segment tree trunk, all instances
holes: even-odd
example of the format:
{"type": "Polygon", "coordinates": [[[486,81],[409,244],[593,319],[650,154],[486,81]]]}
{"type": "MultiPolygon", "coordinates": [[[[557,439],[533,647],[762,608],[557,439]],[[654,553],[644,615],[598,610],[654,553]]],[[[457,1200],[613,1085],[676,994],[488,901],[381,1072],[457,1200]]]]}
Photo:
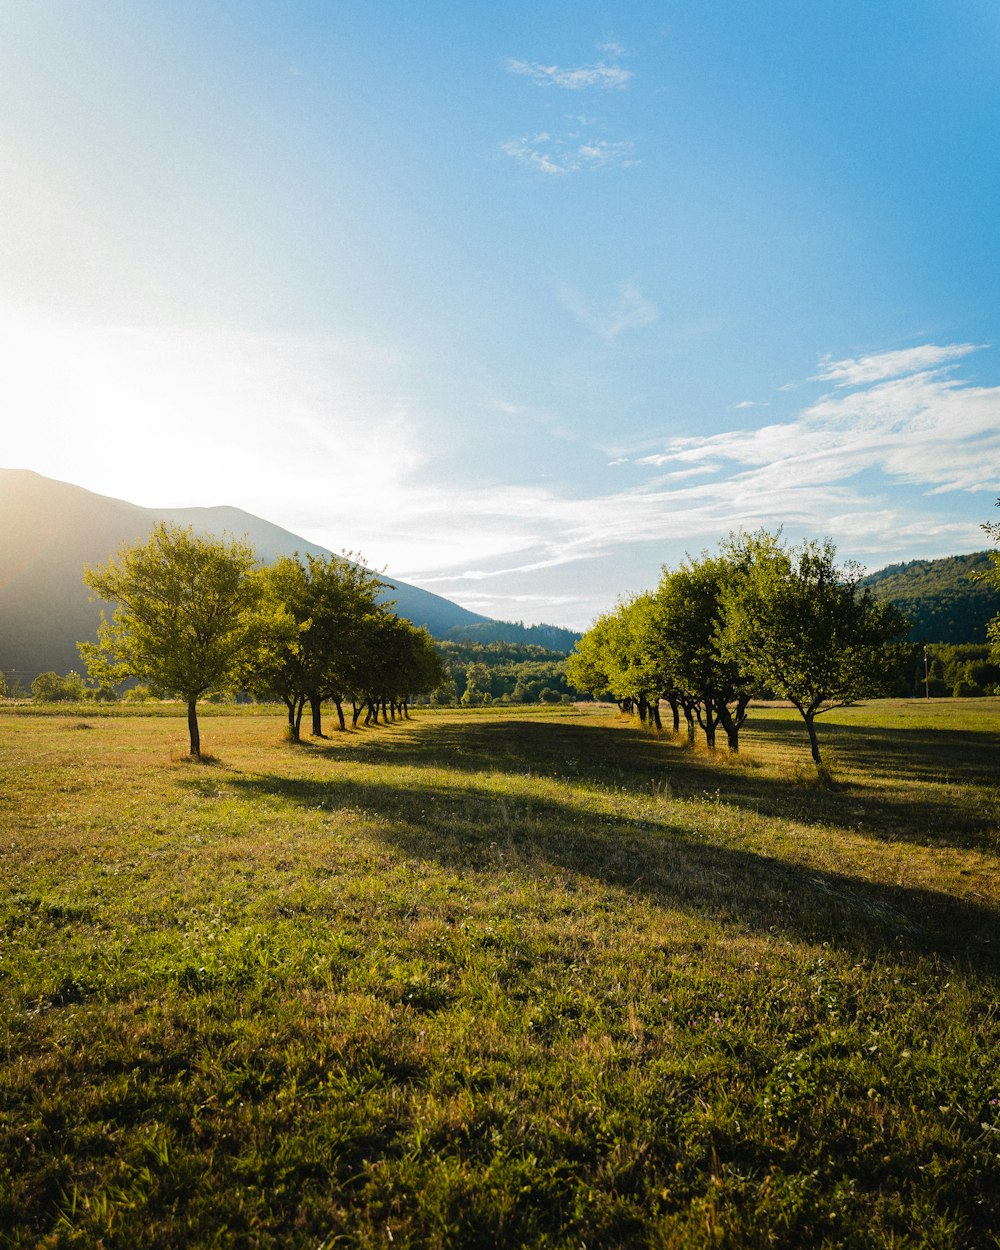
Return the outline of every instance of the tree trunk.
{"type": "Polygon", "coordinates": [[[658,700],[654,700],[650,705],[651,714],[654,725],[657,730],[658,731],[662,730],[662,723],[659,709],[658,700]]]}
{"type": "Polygon", "coordinates": [[[705,736],[707,749],[714,750],[716,745],[716,727],[718,720],[718,714],[711,701],[707,701],[697,712],[698,722],[701,726],[705,736]]]}
{"type": "Polygon", "coordinates": [[[352,728],[356,728],[364,705],[352,700],[352,728]]]}
{"type": "Polygon", "coordinates": [[[728,706],[719,708],[718,718],[724,729],[727,737],[727,743],[730,753],[739,753],[739,720],[730,713],[728,706]]]}
{"type": "Polygon", "coordinates": [[[322,737],[321,705],[322,701],[318,695],[310,695],[309,699],[311,711],[312,727],[312,737],[322,737]]]}
{"type": "Polygon", "coordinates": [[[190,745],[190,755],[194,758],[200,760],[200,736],[195,699],[189,699],[187,706],[187,715],[190,745]]]}
{"type": "Polygon", "coordinates": [[[341,731],[346,731],[346,723],[341,699],[335,696],[334,695],[333,701],[338,715],[339,727],[341,731]]]}
{"type": "Polygon", "coordinates": [[[815,712],[804,712],[803,716],[809,737],[812,759],[817,766],[821,764],[821,759],[818,741],[815,726],[815,712]]]}
{"type": "Polygon", "coordinates": [[[671,709],[672,719],[673,733],[678,735],[680,728],[680,709],[678,700],[674,697],[667,696],[667,701],[671,709]]]}

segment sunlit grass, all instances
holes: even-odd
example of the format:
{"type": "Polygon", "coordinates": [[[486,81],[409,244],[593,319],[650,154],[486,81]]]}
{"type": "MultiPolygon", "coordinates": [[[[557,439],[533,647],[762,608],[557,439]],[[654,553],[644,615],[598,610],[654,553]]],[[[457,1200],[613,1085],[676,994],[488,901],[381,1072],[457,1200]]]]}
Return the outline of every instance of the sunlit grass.
{"type": "Polygon", "coordinates": [[[981,699],[963,704],[878,704],[830,713],[820,728],[832,784],[817,785],[796,714],[767,708],[748,722],[738,760],[641,732],[606,709],[419,714],[413,721],[292,745],[281,741],[281,716],[218,712],[204,731],[214,764],[188,762],[183,719],[93,712],[0,716],[3,1064],[0,1070],[0,1231],[7,1244],[137,1246],[399,1246],[991,1246],[1000,1234],[1000,1033],[997,1008],[1000,703],[981,699]]]}

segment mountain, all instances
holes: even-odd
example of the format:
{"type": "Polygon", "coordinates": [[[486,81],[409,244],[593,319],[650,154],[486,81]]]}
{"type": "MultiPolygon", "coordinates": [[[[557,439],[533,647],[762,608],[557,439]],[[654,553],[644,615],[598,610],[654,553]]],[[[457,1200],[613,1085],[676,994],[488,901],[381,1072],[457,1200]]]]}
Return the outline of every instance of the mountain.
{"type": "Polygon", "coordinates": [[[989,551],[930,560],[917,560],[888,566],[862,579],[862,585],[870,586],[875,596],[895,603],[912,621],[909,640],[953,644],[986,643],[986,624],[1000,612],[1000,590],[987,583],[974,580],[974,576],[992,568],[989,551]]]}
{"type": "MultiPolygon", "coordinates": [[[[124,544],[142,540],[160,520],[194,528],[198,533],[247,537],[265,563],[285,554],[329,554],[325,549],[263,519],[231,507],[175,509],[150,509],[90,492],[80,487],[49,479],[31,471],[0,469],[0,669],[28,686],[38,672],[52,670],[62,674],[81,665],[75,642],[95,638],[101,604],[90,601],[81,577],[84,565],[103,563],[124,544]]],[[[433,593],[387,576],[383,600],[395,600],[395,611],[440,637],[454,628],[487,624],[487,619],[433,593]]]]}

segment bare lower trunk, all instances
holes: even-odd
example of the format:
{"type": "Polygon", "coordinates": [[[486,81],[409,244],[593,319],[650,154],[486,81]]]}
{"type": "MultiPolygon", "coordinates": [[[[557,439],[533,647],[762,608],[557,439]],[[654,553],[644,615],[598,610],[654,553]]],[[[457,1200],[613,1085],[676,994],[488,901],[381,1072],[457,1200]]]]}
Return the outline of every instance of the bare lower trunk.
{"type": "Polygon", "coordinates": [[[704,705],[697,711],[698,721],[704,731],[707,749],[714,750],[716,745],[716,728],[719,717],[716,708],[707,700],[704,705]]]}
{"type": "Polygon", "coordinates": [[[727,705],[723,704],[718,708],[718,720],[722,725],[726,734],[728,747],[731,753],[739,753],[739,729],[743,717],[733,715],[727,705]]]}
{"type": "Polygon", "coordinates": [[[804,713],[803,715],[809,738],[812,758],[817,767],[821,762],[821,758],[815,724],[814,713],[804,713]]]}
{"type": "Polygon", "coordinates": [[[337,713],[339,724],[340,731],[346,731],[346,723],[341,699],[334,696],[333,700],[337,713]]]}
{"type": "Polygon", "coordinates": [[[187,706],[187,715],[190,745],[190,755],[196,759],[200,759],[200,736],[195,699],[189,699],[187,706]]]}
{"type": "Polygon", "coordinates": [[[317,737],[322,737],[321,700],[317,695],[311,695],[309,699],[311,711],[312,727],[312,736],[317,737]]]}

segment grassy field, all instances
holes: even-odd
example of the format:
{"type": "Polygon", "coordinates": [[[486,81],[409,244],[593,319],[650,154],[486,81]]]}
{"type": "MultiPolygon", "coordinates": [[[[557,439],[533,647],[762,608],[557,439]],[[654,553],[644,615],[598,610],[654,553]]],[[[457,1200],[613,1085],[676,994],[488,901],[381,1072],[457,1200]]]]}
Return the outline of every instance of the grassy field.
{"type": "Polygon", "coordinates": [[[833,783],[818,785],[798,718],[776,708],[753,714],[738,760],[645,734],[604,708],[420,713],[409,722],[289,745],[280,717],[213,709],[202,725],[209,764],[186,761],[184,721],[143,712],[106,716],[93,709],[0,712],[0,1243],[6,1246],[429,1247],[998,1247],[1000,1233],[1000,700],[881,703],[834,712],[819,727],[833,783]]]}

